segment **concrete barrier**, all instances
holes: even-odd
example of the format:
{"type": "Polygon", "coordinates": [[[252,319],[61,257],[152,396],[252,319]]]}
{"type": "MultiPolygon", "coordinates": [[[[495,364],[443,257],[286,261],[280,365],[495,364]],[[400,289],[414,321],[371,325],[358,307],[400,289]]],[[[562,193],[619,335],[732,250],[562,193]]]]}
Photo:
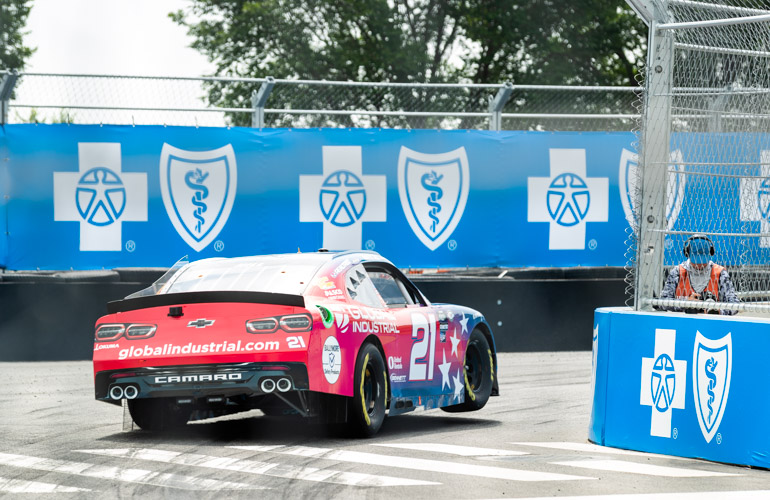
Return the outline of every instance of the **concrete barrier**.
{"type": "MultiPolygon", "coordinates": [[[[455,303],[470,306],[484,313],[494,330],[498,350],[502,352],[527,351],[589,350],[591,346],[589,334],[595,307],[607,304],[622,304],[624,300],[623,268],[567,268],[563,269],[517,269],[469,270],[461,272],[409,275],[431,301],[455,303]]],[[[91,359],[93,348],[93,328],[96,320],[106,312],[106,304],[148,286],[163,273],[165,269],[117,269],[91,272],[8,272],[0,274],[0,361],[71,360],[91,359]]]]}

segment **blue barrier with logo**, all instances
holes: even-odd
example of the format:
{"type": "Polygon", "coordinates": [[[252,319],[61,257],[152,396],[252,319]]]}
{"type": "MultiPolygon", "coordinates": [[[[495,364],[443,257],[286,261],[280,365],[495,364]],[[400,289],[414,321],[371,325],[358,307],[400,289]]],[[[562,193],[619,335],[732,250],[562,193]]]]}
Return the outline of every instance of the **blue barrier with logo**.
{"type": "Polygon", "coordinates": [[[689,315],[682,313],[642,313],[623,308],[600,308],[595,313],[593,408],[589,430],[589,440],[602,445],[680,456],[702,458],[714,461],[763,467],[770,467],[770,436],[765,429],[770,417],[770,403],[761,389],[770,383],[770,374],[764,368],[770,349],[767,321],[757,318],[738,318],[725,316],[689,315]]]}
{"type": "Polygon", "coordinates": [[[374,249],[403,267],[437,267],[494,266],[525,267],[624,266],[627,223],[619,174],[634,163],[631,133],[567,133],[412,130],[337,129],[309,130],[140,126],[5,125],[2,139],[8,159],[2,189],[7,195],[7,247],[0,246],[0,263],[11,269],[87,269],[168,266],[184,254],[194,258],[333,249],[374,249]]]}

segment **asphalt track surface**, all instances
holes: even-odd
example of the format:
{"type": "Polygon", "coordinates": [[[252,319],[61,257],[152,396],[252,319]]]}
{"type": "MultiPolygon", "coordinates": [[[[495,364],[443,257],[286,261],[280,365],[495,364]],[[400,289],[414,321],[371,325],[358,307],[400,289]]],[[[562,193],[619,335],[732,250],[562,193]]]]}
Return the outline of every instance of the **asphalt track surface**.
{"type": "Polygon", "coordinates": [[[586,440],[590,411],[590,352],[568,353],[502,354],[500,358],[500,397],[492,398],[485,408],[476,413],[449,414],[436,410],[389,418],[374,439],[358,440],[330,435],[324,427],[307,425],[300,420],[268,418],[255,411],[218,420],[191,424],[175,434],[156,435],[142,431],[123,431],[123,411],[118,407],[94,401],[90,362],[0,363],[0,496],[31,498],[260,498],[422,498],[451,499],[570,497],[638,500],[770,498],[770,472],[702,461],[629,452],[590,445],[586,440]]]}

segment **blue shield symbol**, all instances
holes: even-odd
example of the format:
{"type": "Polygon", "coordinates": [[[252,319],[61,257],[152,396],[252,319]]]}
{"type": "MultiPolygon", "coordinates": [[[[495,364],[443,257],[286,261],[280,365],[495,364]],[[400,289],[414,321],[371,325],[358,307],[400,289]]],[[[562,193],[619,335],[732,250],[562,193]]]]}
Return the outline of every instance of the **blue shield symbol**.
{"type": "Polygon", "coordinates": [[[695,342],[693,364],[693,386],[697,417],[703,435],[707,442],[711,442],[718,429],[725,411],[729,394],[732,365],[732,345],[730,332],[721,339],[711,340],[706,338],[697,330],[695,342]]]}
{"type": "Polygon", "coordinates": [[[447,240],[454,230],[462,217],[466,204],[469,188],[469,169],[467,157],[464,147],[446,153],[436,154],[425,154],[402,147],[399,154],[398,177],[399,196],[405,215],[413,231],[423,244],[431,250],[435,250],[447,240]]]}
{"type": "Polygon", "coordinates": [[[164,143],[160,160],[160,179],[162,198],[169,217],[179,235],[195,250],[200,252],[216,238],[228,220],[235,196],[237,181],[237,170],[234,152],[231,145],[208,151],[185,151],[164,143]]]}

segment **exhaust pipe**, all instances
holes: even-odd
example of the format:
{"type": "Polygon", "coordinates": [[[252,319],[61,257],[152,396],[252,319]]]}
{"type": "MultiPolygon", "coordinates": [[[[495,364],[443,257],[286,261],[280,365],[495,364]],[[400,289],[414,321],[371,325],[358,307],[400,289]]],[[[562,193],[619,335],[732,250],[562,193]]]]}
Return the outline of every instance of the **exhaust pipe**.
{"type": "Polygon", "coordinates": [[[292,384],[289,378],[284,378],[279,379],[276,384],[276,388],[281,392],[286,392],[290,390],[292,386],[292,384]]]}
{"type": "Polygon", "coordinates": [[[128,399],[134,399],[138,396],[139,392],[139,389],[134,385],[128,385],[124,390],[123,395],[128,399]]]}
{"type": "Polygon", "coordinates": [[[261,383],[260,387],[262,391],[266,393],[270,393],[274,391],[276,387],[276,384],[274,380],[269,378],[265,378],[261,383]]]}
{"type": "Polygon", "coordinates": [[[122,387],[115,385],[110,389],[109,394],[111,398],[115,400],[119,400],[123,398],[124,394],[122,387]]]}

